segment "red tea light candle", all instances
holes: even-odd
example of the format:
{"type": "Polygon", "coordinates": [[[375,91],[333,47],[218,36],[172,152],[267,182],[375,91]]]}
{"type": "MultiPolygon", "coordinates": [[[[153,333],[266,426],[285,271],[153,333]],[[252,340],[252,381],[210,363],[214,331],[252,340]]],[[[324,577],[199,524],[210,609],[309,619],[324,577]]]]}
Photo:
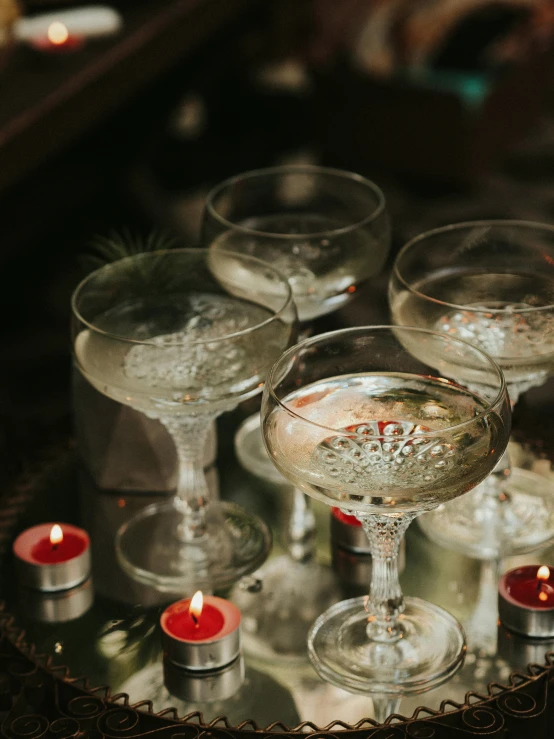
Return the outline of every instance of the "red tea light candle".
{"type": "Polygon", "coordinates": [[[240,627],[241,617],[239,609],[231,602],[215,596],[203,596],[200,590],[192,598],[179,601],[169,606],[163,613],[160,620],[165,657],[175,664],[189,670],[215,670],[231,663],[240,654],[240,627]]]}
{"type": "Polygon", "coordinates": [[[536,638],[546,638],[554,636],[554,575],[546,565],[529,565],[514,569],[504,574],[499,580],[499,615],[501,623],[508,628],[517,633],[536,638]]]}
{"type": "Polygon", "coordinates": [[[72,9],[63,10],[18,18],[13,25],[12,31],[15,38],[23,43],[27,43],[37,50],[48,52],[65,52],[80,48],[87,39],[107,37],[119,32],[122,26],[122,17],[115,9],[105,6],[89,6],[72,9]]]}
{"type": "Polygon", "coordinates": [[[88,534],[83,530],[69,524],[56,524],[48,523],[35,526],[22,532],[15,541],[13,547],[18,574],[19,584],[38,590],[50,592],[73,588],[86,580],[91,573],[90,542],[88,534]]]}
{"type": "Polygon", "coordinates": [[[65,52],[75,50],[83,46],[84,42],[83,37],[79,36],[70,35],[68,30],[64,23],[60,21],[53,21],[48,27],[45,35],[36,37],[29,40],[29,44],[36,49],[47,52],[65,52]]]}

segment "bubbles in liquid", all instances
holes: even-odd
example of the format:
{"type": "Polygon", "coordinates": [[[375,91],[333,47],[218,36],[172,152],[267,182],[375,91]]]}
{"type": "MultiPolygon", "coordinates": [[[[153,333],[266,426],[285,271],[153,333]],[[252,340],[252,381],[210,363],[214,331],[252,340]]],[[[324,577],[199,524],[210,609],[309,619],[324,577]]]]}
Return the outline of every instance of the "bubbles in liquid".
{"type": "Polygon", "coordinates": [[[212,248],[242,252],[259,258],[269,263],[287,277],[292,288],[301,322],[309,320],[334,310],[351,298],[350,288],[361,280],[378,271],[387,249],[387,240],[374,238],[363,229],[353,229],[347,237],[337,236],[336,232],[350,225],[350,221],[310,212],[282,212],[275,215],[267,215],[248,218],[240,222],[240,226],[253,230],[253,234],[231,231],[220,234],[212,244],[212,248]]]}
{"type": "Polygon", "coordinates": [[[124,372],[130,379],[143,381],[152,387],[168,385],[185,388],[213,387],[233,380],[244,370],[249,354],[253,350],[251,337],[224,338],[262,322],[270,315],[268,311],[260,307],[240,301],[218,296],[200,296],[191,297],[192,315],[187,319],[183,328],[178,331],[153,337],[148,344],[138,344],[130,349],[124,359],[124,372]]]}
{"type": "Polygon", "coordinates": [[[531,306],[524,304],[512,304],[495,306],[480,305],[468,306],[468,310],[458,310],[450,312],[440,317],[435,324],[435,329],[466,340],[477,345],[494,357],[523,358],[554,349],[554,340],[551,316],[537,312],[518,312],[531,306]]]}
{"type": "Polygon", "coordinates": [[[312,459],[318,470],[324,469],[324,474],[348,484],[357,484],[365,488],[372,483],[378,483],[381,478],[390,482],[393,478],[412,483],[416,481],[429,482],[440,476],[453,465],[456,452],[454,445],[442,438],[425,436],[432,430],[424,425],[401,421],[369,421],[363,424],[356,424],[345,428],[343,433],[327,438],[315,448],[312,459]]]}
{"type": "Polygon", "coordinates": [[[542,385],[548,377],[548,370],[535,367],[541,356],[554,353],[554,338],[552,316],[550,312],[517,312],[532,306],[525,304],[508,304],[494,303],[489,306],[479,305],[471,306],[472,310],[460,310],[449,312],[438,319],[433,328],[465,340],[481,348],[500,362],[506,376],[512,401],[516,401],[520,394],[532,387],[542,385]]]}

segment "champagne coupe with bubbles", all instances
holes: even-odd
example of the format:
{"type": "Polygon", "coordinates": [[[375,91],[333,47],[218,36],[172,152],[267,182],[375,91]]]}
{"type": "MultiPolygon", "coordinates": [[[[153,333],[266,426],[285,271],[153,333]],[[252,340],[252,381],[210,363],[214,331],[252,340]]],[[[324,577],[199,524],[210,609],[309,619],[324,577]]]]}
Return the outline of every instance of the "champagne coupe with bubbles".
{"type": "Polygon", "coordinates": [[[203,219],[202,240],[205,247],[235,251],[257,257],[270,263],[289,279],[297,307],[300,323],[304,324],[338,309],[349,301],[359,285],[382,270],[389,248],[390,229],[385,197],[378,186],[360,175],[345,171],[309,165],[287,165],[242,173],[221,183],[207,195],[203,219]]]}
{"type": "Polygon", "coordinates": [[[371,545],[373,563],[370,596],[350,599],[333,605],[314,622],[308,637],[309,656],[321,676],[339,687],[373,696],[390,710],[402,695],[419,693],[440,685],[460,667],[465,651],[464,632],[456,620],[442,608],[417,598],[404,598],[398,580],[397,558],[400,541],[410,522],[420,514],[471,490],[489,474],[506,448],[510,426],[510,407],[503,375],[496,363],[478,348],[456,338],[420,329],[381,326],[346,329],[316,336],[289,349],[274,365],[265,383],[262,405],[263,433],[269,455],[282,474],[313,497],[360,519],[371,545]],[[488,380],[476,391],[452,380],[462,358],[477,376],[488,380]]]}
{"type": "Polygon", "coordinates": [[[290,343],[295,328],[296,312],[289,283],[277,270],[253,257],[222,251],[195,249],[176,249],[135,255],[102,267],[85,278],[74,292],[72,329],[75,365],[98,391],[163,423],[175,443],[180,468],[175,499],[146,507],[123,525],[116,536],[116,551],[120,564],[131,577],[165,592],[227,586],[258,567],[269,553],[270,537],[266,525],[250,512],[229,502],[210,500],[202,463],[207,433],[215,417],[261,390],[268,368],[290,343]]]}
{"type": "MultiPolygon", "coordinates": [[[[393,321],[401,326],[411,325],[443,332],[464,339],[481,348],[496,360],[504,371],[512,404],[526,389],[543,384],[554,369],[554,227],[525,221],[491,220],[456,224],[436,229],[416,237],[401,250],[394,264],[389,296],[393,321]]],[[[554,484],[547,478],[529,470],[512,468],[507,453],[493,474],[470,495],[440,507],[420,520],[421,527],[436,542],[474,557],[492,559],[533,550],[547,544],[554,535],[554,484]]],[[[476,385],[481,381],[470,366],[462,361],[453,376],[461,382],[476,385]]]]}
{"type": "MultiPolygon", "coordinates": [[[[308,333],[313,320],[338,309],[351,299],[359,285],[381,271],[389,249],[390,229],[384,194],[374,183],[354,173],[314,166],[292,165],[258,170],[241,174],[219,184],[208,194],[203,219],[203,245],[214,250],[224,249],[255,256],[271,264],[289,278],[303,332],[308,333]]],[[[237,591],[236,596],[242,610],[248,614],[252,629],[245,628],[245,645],[270,658],[305,658],[305,635],[316,613],[338,597],[326,569],[319,567],[314,556],[315,519],[309,501],[301,491],[294,490],[290,518],[286,527],[287,555],[267,563],[260,574],[272,599],[237,591]],[[304,593],[304,604],[299,601],[299,593],[304,593]]],[[[238,459],[247,470],[268,482],[283,484],[282,478],[268,459],[261,437],[259,413],[245,420],[234,441],[238,459]]]]}

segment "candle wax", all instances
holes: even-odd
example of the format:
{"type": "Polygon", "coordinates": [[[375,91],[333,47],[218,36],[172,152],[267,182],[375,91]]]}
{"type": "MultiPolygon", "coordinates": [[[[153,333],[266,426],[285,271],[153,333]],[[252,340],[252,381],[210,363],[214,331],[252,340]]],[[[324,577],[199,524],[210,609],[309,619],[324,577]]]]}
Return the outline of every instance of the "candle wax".
{"type": "Polygon", "coordinates": [[[343,513],[340,508],[332,507],[332,514],[336,519],[342,523],[353,526],[360,527],[362,526],[362,523],[354,516],[343,513]]]}
{"type": "Polygon", "coordinates": [[[211,604],[205,603],[196,623],[188,609],[191,601],[186,601],[183,603],[174,604],[176,606],[168,611],[165,622],[165,628],[171,635],[179,639],[190,641],[198,641],[208,639],[217,635],[222,629],[224,625],[224,617],[220,610],[211,604]]]}
{"type": "Polygon", "coordinates": [[[31,556],[34,561],[40,564],[56,564],[70,560],[85,552],[87,542],[80,536],[71,532],[64,532],[64,537],[62,541],[55,545],[51,543],[48,536],[40,538],[31,550],[31,556]]]}
{"type": "Polygon", "coordinates": [[[506,582],[506,590],[513,600],[519,604],[526,607],[536,609],[550,609],[554,608],[554,579],[551,574],[548,580],[538,580],[536,576],[538,567],[523,567],[510,572],[506,582]],[[544,595],[539,597],[542,592],[544,595]]]}
{"type": "Polygon", "coordinates": [[[50,41],[47,36],[30,39],[29,43],[35,50],[51,53],[59,52],[60,53],[72,51],[79,49],[84,45],[84,41],[82,37],[76,36],[68,36],[64,41],[57,43],[50,41]]]}

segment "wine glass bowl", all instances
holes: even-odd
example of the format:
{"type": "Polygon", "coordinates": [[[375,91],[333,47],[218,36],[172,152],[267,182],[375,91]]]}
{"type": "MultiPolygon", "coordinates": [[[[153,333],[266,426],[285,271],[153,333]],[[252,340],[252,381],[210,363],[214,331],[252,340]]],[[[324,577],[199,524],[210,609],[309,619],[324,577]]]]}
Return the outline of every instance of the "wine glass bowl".
{"type": "Polygon", "coordinates": [[[372,327],[378,341],[369,336],[370,329],[348,329],[321,335],[294,347],[281,358],[271,372],[272,394],[263,398],[267,406],[286,396],[287,402],[273,412],[264,411],[264,434],[271,458],[283,475],[325,503],[362,512],[406,511],[430,509],[471,489],[486,476],[502,455],[498,442],[505,436],[506,417],[486,410],[492,394],[488,385],[484,387],[481,398],[448,378],[448,374],[434,376],[420,358],[427,356],[433,359],[435,369],[450,369],[452,363],[468,354],[487,376],[496,398],[500,381],[498,369],[480,350],[433,332],[379,327],[372,327]],[[315,378],[306,391],[304,379],[311,372],[328,374],[322,382],[315,378]],[[349,367],[363,362],[365,369],[346,373],[349,367]],[[403,359],[403,370],[394,369],[399,353],[403,359]]]}
{"type": "Polygon", "coordinates": [[[104,266],[84,279],[73,294],[73,343],[76,366],[96,389],[117,401],[126,404],[164,423],[175,443],[179,464],[177,495],[170,503],[152,504],[125,523],[116,536],[116,550],[121,566],[132,576],[163,591],[176,592],[185,587],[224,587],[256,568],[266,557],[271,543],[266,525],[247,511],[229,503],[210,501],[201,463],[209,426],[219,414],[260,391],[268,368],[290,342],[295,328],[296,313],[290,287],[282,275],[265,263],[245,255],[197,249],[176,249],[135,255],[104,266]],[[278,286],[269,295],[240,279],[240,270],[233,269],[237,263],[278,286]]]}
{"type": "Polygon", "coordinates": [[[232,407],[242,400],[259,392],[266,370],[289,343],[294,325],[294,308],[287,283],[277,271],[257,259],[221,252],[217,257],[209,252],[195,249],[177,249],[138,255],[107,265],[88,276],[78,287],[73,297],[75,358],[80,371],[100,391],[117,401],[153,415],[232,407]],[[278,287],[270,293],[226,276],[236,264],[278,287]],[[259,341],[264,345],[264,353],[256,349],[259,341]]]}
{"type": "Polygon", "coordinates": [[[397,562],[398,548],[403,533],[414,517],[472,489],[491,472],[506,447],[510,425],[510,408],[503,375],[495,362],[479,349],[463,341],[438,333],[419,329],[380,326],[347,329],[317,336],[289,349],[274,365],[265,383],[262,405],[263,433],[269,455],[282,474],[313,497],[359,518],[368,536],[373,556],[372,582],[369,598],[357,598],[334,605],[314,623],[309,638],[309,656],[320,674],[337,685],[355,692],[395,695],[421,692],[439,684],[459,669],[465,650],[464,633],[453,617],[440,608],[417,599],[404,599],[398,581],[397,562]],[[454,382],[443,370],[466,354],[489,381],[476,392],[454,382]],[[434,366],[423,361],[423,356],[446,357],[434,366]],[[418,354],[410,352],[415,343],[418,354]]]}
{"type": "Polygon", "coordinates": [[[202,240],[205,246],[217,250],[222,249],[252,255],[269,262],[289,279],[301,322],[306,322],[340,308],[353,296],[358,285],[379,272],[384,264],[389,249],[390,228],[384,195],[378,186],[357,174],[318,166],[290,165],[257,170],[241,174],[219,184],[208,194],[204,213],[202,240]]]}
{"type": "MultiPolygon", "coordinates": [[[[554,369],[554,227],[529,222],[500,220],[461,223],[436,229],[415,238],[404,247],[396,258],[390,282],[389,297],[393,321],[400,326],[410,325],[442,332],[466,340],[491,355],[503,370],[512,403],[527,389],[543,384],[554,369]]],[[[451,506],[442,508],[419,522],[426,533],[438,542],[472,556],[487,558],[530,551],[548,542],[554,534],[554,499],[552,487],[546,480],[523,470],[511,469],[506,459],[493,477],[476,490],[472,501],[462,499],[451,506]]],[[[449,376],[476,387],[488,381],[463,357],[450,371],[449,376]]]]}
{"type": "Polygon", "coordinates": [[[530,222],[498,220],[461,223],[436,229],[416,237],[404,247],[396,259],[390,283],[390,304],[394,321],[399,325],[413,325],[451,334],[479,346],[497,361],[504,373],[512,402],[516,402],[520,393],[545,381],[554,367],[554,227],[530,222]]]}

